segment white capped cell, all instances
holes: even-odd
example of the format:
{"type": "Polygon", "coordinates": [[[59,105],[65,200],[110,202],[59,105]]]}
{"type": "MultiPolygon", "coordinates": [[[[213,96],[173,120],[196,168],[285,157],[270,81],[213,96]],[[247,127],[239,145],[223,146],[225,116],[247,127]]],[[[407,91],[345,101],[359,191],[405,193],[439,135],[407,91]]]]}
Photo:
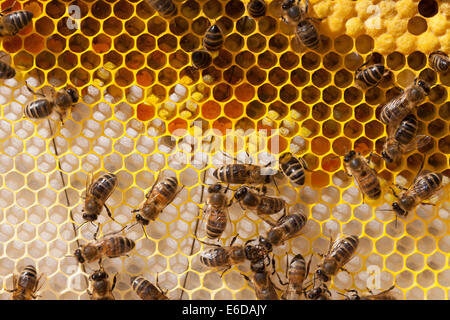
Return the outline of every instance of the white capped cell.
{"type": "Polygon", "coordinates": [[[180,96],[180,97],[185,98],[187,95],[187,88],[184,86],[180,84],[176,84],[174,88],[174,92],[180,96]]]}
{"type": "MultiPolygon", "coordinates": [[[[176,103],[180,102],[183,98],[177,94],[176,93],[172,93],[169,97],[169,98],[172,102],[176,103]]],[[[171,110],[166,107],[167,110],[171,111],[173,110],[171,110]]],[[[167,103],[165,103],[164,106],[167,106],[167,103]]]]}

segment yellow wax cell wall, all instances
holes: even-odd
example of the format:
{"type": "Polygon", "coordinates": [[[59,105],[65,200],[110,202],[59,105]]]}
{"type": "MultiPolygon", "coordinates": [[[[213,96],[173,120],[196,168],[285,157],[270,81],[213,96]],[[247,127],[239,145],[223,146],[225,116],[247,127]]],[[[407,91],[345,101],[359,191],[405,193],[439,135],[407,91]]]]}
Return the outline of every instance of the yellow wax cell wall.
{"type": "MultiPolygon", "coordinates": [[[[206,199],[206,185],[216,182],[212,174],[225,157],[210,145],[210,136],[201,140],[195,132],[215,131],[215,143],[231,156],[247,162],[247,150],[255,163],[266,164],[286,150],[304,158],[312,172],[308,172],[305,186],[295,188],[286,178],[277,180],[280,194],[287,202],[290,213],[302,209],[309,219],[301,235],[274,248],[277,272],[284,278],[287,255],[326,253],[329,237],[352,233],[361,239],[357,254],[332,281],[330,287],[334,299],[340,299],[347,288],[364,292],[371,278],[381,291],[395,284],[394,294],[400,299],[449,299],[450,205],[447,186],[441,190],[431,206],[420,205],[405,218],[397,221],[389,208],[394,199],[390,185],[410,186],[425,156],[425,169],[448,175],[450,144],[449,126],[450,114],[449,92],[450,74],[437,74],[428,63],[428,54],[436,49],[449,53],[449,2],[437,1],[439,10],[428,17],[419,12],[419,1],[335,0],[310,0],[310,16],[323,19],[317,23],[323,47],[314,52],[299,45],[292,29],[281,20],[281,1],[267,1],[267,16],[249,19],[246,1],[196,0],[174,1],[179,13],[167,20],[142,1],[17,1],[12,9],[33,11],[33,22],[16,36],[1,39],[2,58],[18,70],[15,79],[3,80],[0,89],[1,112],[0,125],[0,275],[0,299],[9,299],[14,275],[28,264],[34,264],[44,280],[38,299],[87,299],[88,276],[99,267],[95,262],[82,269],[72,255],[77,246],[92,240],[97,225],[87,224],[74,232],[83,222],[81,213],[87,177],[108,172],[117,173],[119,185],[106,202],[117,222],[111,220],[104,210],[98,220],[101,224],[99,236],[136,223],[132,210],[138,208],[158,175],[174,175],[185,186],[174,201],[146,229],[148,239],[138,225],[124,231],[137,245],[128,257],[103,260],[110,279],[117,273],[115,299],[139,299],[130,286],[130,277],[141,275],[167,289],[170,299],[256,299],[253,288],[239,273],[250,273],[248,262],[230,269],[220,278],[221,271],[211,270],[200,264],[199,253],[207,247],[192,238],[206,239],[201,209],[206,199]],[[341,157],[352,148],[366,156],[380,153],[388,132],[379,119],[380,105],[409,85],[417,77],[431,83],[431,95],[413,111],[419,121],[419,133],[433,137],[432,147],[404,155],[400,163],[387,165],[376,155],[372,156],[383,187],[383,195],[378,202],[363,199],[353,179],[345,176],[341,157]],[[57,117],[36,122],[23,117],[23,108],[36,97],[25,87],[25,80],[35,91],[45,93],[70,85],[79,89],[80,97],[62,124],[57,117]],[[216,22],[225,35],[224,45],[205,71],[191,67],[190,53],[201,48],[204,32],[216,22]],[[373,53],[391,73],[375,88],[361,90],[354,87],[354,71],[373,53]],[[265,129],[268,136],[255,136],[258,129],[265,129]]],[[[237,244],[265,234],[269,226],[252,212],[244,212],[236,202],[229,209],[230,222],[219,244],[228,245],[234,235],[239,234],[237,244]]],[[[312,271],[320,261],[319,255],[313,256],[312,271]]],[[[11,6],[14,1],[4,1],[1,9],[11,6]]],[[[276,195],[278,190],[269,185],[269,194],[276,195]]]]}

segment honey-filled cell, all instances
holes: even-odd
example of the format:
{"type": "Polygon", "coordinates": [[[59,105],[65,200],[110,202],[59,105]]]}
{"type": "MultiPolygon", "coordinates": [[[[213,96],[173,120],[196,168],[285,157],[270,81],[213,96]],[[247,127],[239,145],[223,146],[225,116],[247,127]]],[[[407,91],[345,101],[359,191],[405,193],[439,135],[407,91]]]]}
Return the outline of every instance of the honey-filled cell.
{"type": "MultiPolygon", "coordinates": [[[[44,283],[36,293],[36,299],[90,299],[92,266],[82,267],[72,255],[78,245],[92,241],[98,224],[98,239],[125,226],[124,235],[135,241],[136,247],[122,258],[104,258],[101,262],[111,284],[117,271],[117,284],[113,291],[115,299],[138,299],[128,280],[138,274],[157,284],[169,299],[256,299],[255,287],[240,274],[253,278],[249,263],[234,265],[221,276],[221,271],[203,266],[198,256],[208,248],[205,223],[211,218],[206,203],[212,199],[208,190],[218,181],[213,172],[224,164],[244,163],[263,166],[276,172],[268,183],[248,185],[260,193],[286,200],[286,214],[303,211],[309,220],[299,235],[272,247],[273,266],[267,265],[271,281],[283,291],[287,287],[277,282],[275,272],[284,283],[288,264],[296,254],[315,257],[303,289],[310,289],[317,266],[328,249],[330,237],[337,240],[341,234],[361,237],[355,257],[326,283],[333,300],[343,300],[354,293],[368,295],[366,279],[374,265],[381,276],[381,286],[371,290],[377,294],[393,285],[396,299],[449,299],[450,274],[445,269],[450,257],[450,235],[447,227],[450,171],[449,96],[450,73],[434,70],[428,55],[437,49],[449,55],[446,25],[448,6],[444,1],[309,1],[309,10],[305,17],[319,30],[320,46],[308,49],[296,34],[296,23],[290,23],[281,1],[239,0],[157,0],[19,1],[7,0],[0,9],[33,11],[33,21],[16,35],[2,37],[0,59],[17,70],[14,79],[1,79],[0,98],[2,102],[0,172],[2,213],[0,217],[1,238],[5,253],[0,268],[0,281],[6,289],[12,289],[12,275],[28,264],[34,264],[44,283]],[[400,158],[390,163],[385,149],[399,123],[392,127],[381,122],[381,113],[386,103],[401,96],[416,80],[425,80],[431,87],[424,100],[410,107],[418,125],[411,145],[402,145],[400,158]],[[113,220],[102,211],[95,222],[82,225],[87,183],[107,172],[117,174],[118,184],[105,202],[113,220]],[[442,188],[402,217],[393,212],[393,204],[425,171],[444,174],[442,188]],[[137,213],[155,182],[169,176],[178,180],[177,195],[148,226],[137,226],[137,213]],[[49,119],[28,119],[23,109],[34,99],[53,98],[52,91],[72,88],[79,92],[79,101],[60,116],[55,107],[49,119]],[[352,149],[366,159],[380,181],[382,195],[376,201],[362,194],[357,174],[348,172],[346,157],[352,149]],[[211,62],[199,69],[192,61],[193,51],[205,51],[203,40],[210,26],[218,25],[223,36],[223,45],[211,54],[211,62]],[[305,184],[298,186],[280,171],[279,158],[286,151],[305,161],[305,184]],[[384,65],[386,72],[378,84],[363,89],[355,80],[356,72],[375,64],[384,65]],[[81,288],[67,286],[75,269],[77,277],[86,279],[81,288]],[[249,10],[248,4],[256,2],[267,7],[259,17],[249,10]],[[426,145],[414,144],[425,134],[431,138],[426,145]],[[174,12],[163,12],[174,4],[174,12]]],[[[227,202],[227,229],[214,243],[225,247],[237,235],[236,245],[249,245],[269,236],[270,220],[242,208],[234,196],[240,185],[221,182],[227,202]]],[[[11,299],[11,292],[1,291],[0,299],[11,299]]],[[[295,2],[293,10],[306,4],[295,2]]],[[[282,213],[272,217],[276,224],[282,213]]]]}

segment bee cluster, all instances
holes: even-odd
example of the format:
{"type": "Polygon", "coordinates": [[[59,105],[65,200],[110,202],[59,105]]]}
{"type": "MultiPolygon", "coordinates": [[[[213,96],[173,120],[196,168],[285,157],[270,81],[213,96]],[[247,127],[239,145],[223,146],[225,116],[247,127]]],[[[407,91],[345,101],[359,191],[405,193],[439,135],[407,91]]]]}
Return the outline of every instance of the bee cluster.
{"type": "MultiPolygon", "coordinates": [[[[297,194],[310,181],[313,186],[316,170],[310,169],[310,161],[292,150],[279,153],[276,170],[267,165],[244,163],[226,154],[234,162],[217,167],[212,174],[214,183],[201,185],[208,191],[201,205],[201,225],[208,240],[198,238],[197,231],[191,230],[192,248],[199,243],[204,245],[197,256],[204,267],[220,269],[222,277],[231,267],[250,264],[249,274],[240,273],[254,290],[257,299],[265,300],[334,299],[366,300],[397,299],[393,291],[396,285],[378,293],[361,294],[356,290],[348,288],[334,294],[330,290],[330,284],[340,271],[349,272],[344,268],[358,252],[361,237],[355,234],[344,234],[336,240],[330,235],[328,251],[324,253],[314,251],[309,258],[298,254],[291,258],[286,252],[285,276],[281,275],[281,264],[277,267],[274,251],[308,231],[309,215],[279,191],[277,181],[286,179],[297,194]],[[269,230],[238,245],[239,227],[232,231],[233,237],[228,245],[219,244],[230,225],[229,209],[238,207],[243,216],[252,211],[269,230]],[[313,256],[321,256],[320,262],[312,268],[313,256]]],[[[386,167],[397,165],[402,162],[407,154],[421,150],[433,143],[433,137],[419,134],[419,121],[415,114],[417,109],[432,93],[432,81],[426,75],[413,78],[402,92],[395,92],[392,81],[393,71],[383,64],[384,57],[374,51],[354,71],[354,90],[345,97],[346,101],[357,100],[358,92],[369,92],[382,83],[391,92],[387,102],[378,106],[378,118],[385,127],[387,138],[378,149],[366,158],[358,147],[338,146],[340,156],[331,156],[330,162],[341,158],[345,174],[354,179],[365,201],[378,201],[389,193],[394,197],[390,208],[379,210],[392,213],[396,223],[398,218],[405,219],[420,205],[434,205],[431,200],[444,185],[444,173],[424,170],[426,155],[409,188],[396,184],[384,189],[383,177],[371,166],[372,158],[384,159],[386,167]]],[[[78,245],[71,255],[89,275],[90,288],[85,291],[92,300],[113,300],[119,272],[111,279],[104,265],[104,260],[130,256],[138,242],[126,236],[130,229],[139,225],[148,241],[148,230],[185,187],[177,177],[159,173],[140,206],[131,210],[130,218],[133,222],[126,224],[117,221],[106,203],[120,183],[118,174],[107,172],[93,180],[87,178],[81,216],[84,221],[73,231],[77,232],[87,225],[95,225],[104,208],[107,215],[121,229],[96,238],[100,231],[100,222],[90,242],[78,245]],[[98,263],[98,268],[91,269],[92,263],[98,263]]],[[[310,52],[321,52],[329,44],[319,31],[322,18],[310,17],[310,1],[279,0],[280,23],[291,30],[307,64],[320,64],[310,52]]],[[[228,65],[229,57],[221,51],[227,39],[225,29],[234,26],[215,22],[205,27],[200,49],[191,48],[191,62],[184,75],[193,81],[201,71],[205,83],[217,81],[217,69],[211,65],[228,65]]],[[[38,98],[25,105],[23,111],[24,116],[33,120],[47,119],[56,114],[63,126],[67,114],[80,99],[79,89],[69,86],[46,94],[34,91],[25,80],[26,89],[38,98]]],[[[35,299],[38,295],[42,276],[33,265],[26,265],[18,277],[13,274],[13,289],[8,289],[13,299],[35,299]]],[[[243,33],[255,27],[256,21],[265,17],[269,4],[262,0],[250,0],[245,8],[242,2],[233,0],[227,4],[228,13],[247,11],[248,15],[239,20],[235,27],[243,33]]],[[[32,21],[34,14],[25,10],[10,12],[10,8],[3,11],[0,22],[0,36],[14,36],[32,21]]],[[[169,300],[167,290],[160,288],[157,274],[155,285],[141,274],[130,278],[129,285],[138,297],[145,300],[169,300]]],[[[179,12],[179,6],[171,0],[148,0],[144,2],[166,20],[174,19],[179,12]]],[[[434,51],[428,55],[428,65],[440,75],[448,74],[450,61],[448,55],[441,51],[434,51]]],[[[299,128],[296,119],[301,117],[301,107],[293,109],[290,120],[283,120],[280,130],[287,137],[299,128]]],[[[223,75],[224,80],[234,85],[240,82],[244,77],[241,67],[230,67],[223,75]]],[[[261,126],[270,127],[279,119],[282,108],[273,108],[261,122],[261,126]]],[[[16,69],[0,60],[0,79],[10,79],[16,77],[16,69]]],[[[266,103],[278,94],[263,84],[258,90],[259,101],[266,103]]],[[[217,101],[226,101],[231,87],[218,84],[212,94],[217,101]]],[[[302,93],[302,102],[316,101],[321,93],[311,86],[302,93]]],[[[190,95],[200,102],[209,92],[206,86],[198,84],[190,95]]],[[[260,70],[253,68],[245,74],[249,82],[262,83],[260,70]]],[[[198,113],[195,102],[183,103],[184,113],[188,119],[198,113]]],[[[262,64],[278,64],[280,58],[268,52],[260,55],[262,64]]],[[[187,95],[185,86],[178,84],[170,98],[184,100],[187,95]]],[[[327,82],[327,73],[316,72],[312,82],[322,88],[327,82]]],[[[247,107],[247,115],[259,118],[260,109],[254,99],[247,107]]],[[[169,103],[160,108],[160,118],[169,117],[173,107],[169,103]]],[[[269,74],[272,83],[283,83],[281,71],[269,74]]],[[[283,102],[295,102],[287,89],[279,94],[283,102]]],[[[306,120],[302,132],[307,135],[319,130],[309,127],[306,120]]],[[[274,48],[286,46],[282,40],[275,40],[268,45],[274,48]]],[[[348,81],[349,76],[343,74],[335,79],[336,84],[348,81]]],[[[148,65],[158,64],[159,56],[149,56],[148,65]]],[[[260,41],[256,38],[247,44],[256,50],[260,41]]],[[[172,75],[160,72],[161,82],[172,75]]],[[[245,99],[247,90],[234,92],[245,99]]],[[[270,29],[270,25],[259,23],[259,29],[270,29]]],[[[301,83],[301,71],[292,78],[301,83]]],[[[332,64],[333,57],[329,55],[324,64],[332,64]]],[[[324,96],[331,97],[336,96],[331,89],[324,96]]],[[[338,98],[329,98],[330,105],[338,102],[338,98]]],[[[316,114],[326,113],[326,106],[321,110],[316,110],[316,114]]],[[[334,112],[338,115],[340,108],[336,104],[334,112]]],[[[328,132],[325,122],[321,131],[328,132]]],[[[238,44],[230,40],[228,47],[238,44]]],[[[175,23],[174,29],[184,27],[175,23]]],[[[75,77],[74,84],[83,79],[75,77]]],[[[320,141],[313,148],[320,149],[320,141]]],[[[97,73],[106,76],[107,71],[97,73]]],[[[58,156],[54,141],[54,152],[58,156]]],[[[240,62],[245,65],[246,57],[240,62]]]]}

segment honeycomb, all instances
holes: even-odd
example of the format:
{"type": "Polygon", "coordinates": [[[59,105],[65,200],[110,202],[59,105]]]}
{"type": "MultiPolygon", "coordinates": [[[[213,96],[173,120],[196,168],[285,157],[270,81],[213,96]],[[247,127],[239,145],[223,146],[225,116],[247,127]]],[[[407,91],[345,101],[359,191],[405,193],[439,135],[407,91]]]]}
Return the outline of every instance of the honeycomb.
{"type": "MultiPolygon", "coordinates": [[[[323,46],[317,51],[305,50],[298,45],[292,31],[280,19],[279,1],[268,1],[267,16],[254,19],[248,18],[245,1],[195,0],[175,1],[179,14],[166,20],[141,0],[38,1],[3,1],[1,8],[25,9],[34,12],[33,22],[16,36],[1,39],[2,60],[10,62],[19,72],[15,79],[4,80],[0,88],[1,112],[0,139],[2,147],[0,157],[0,285],[5,289],[12,289],[12,275],[31,262],[44,277],[39,299],[87,299],[88,277],[98,265],[79,266],[71,254],[80,244],[92,240],[97,226],[88,224],[75,231],[83,222],[81,211],[86,179],[92,172],[96,177],[107,171],[118,174],[119,185],[107,202],[117,222],[111,221],[104,212],[99,218],[102,235],[136,222],[131,211],[138,207],[158,174],[176,175],[184,187],[176,199],[147,229],[147,239],[139,226],[126,229],[126,236],[136,241],[136,247],[128,257],[104,260],[104,267],[110,275],[118,272],[115,299],[139,299],[130,287],[130,277],[141,274],[153,282],[157,277],[171,299],[255,299],[254,289],[240,274],[250,272],[247,263],[233,268],[220,277],[220,273],[202,266],[198,258],[203,246],[192,237],[203,239],[205,234],[201,208],[206,198],[205,185],[215,182],[211,172],[226,160],[220,149],[242,161],[264,164],[277,159],[280,152],[289,151],[304,158],[311,170],[304,187],[295,188],[285,179],[277,182],[281,195],[288,203],[290,211],[302,210],[310,217],[301,235],[274,249],[276,266],[283,278],[287,255],[325,253],[330,236],[336,237],[341,233],[358,235],[362,239],[357,254],[333,280],[330,288],[334,298],[342,299],[337,293],[349,289],[364,291],[372,276],[380,291],[396,285],[394,291],[399,299],[449,299],[450,205],[447,187],[438,194],[435,206],[419,206],[396,226],[392,212],[385,211],[393,200],[389,187],[394,183],[410,186],[424,158],[426,169],[449,175],[450,134],[449,73],[437,75],[428,65],[427,55],[433,50],[449,51],[449,3],[445,1],[310,0],[310,15],[316,17],[328,17],[318,24],[323,46]],[[373,157],[385,191],[378,202],[364,200],[353,180],[344,174],[341,157],[352,148],[366,156],[373,150],[379,154],[386,137],[385,128],[379,120],[380,104],[396,95],[416,77],[432,83],[431,95],[414,111],[419,121],[419,133],[434,137],[433,147],[404,156],[401,163],[387,166],[377,156],[373,157]],[[35,98],[26,88],[24,80],[38,92],[48,92],[52,86],[58,90],[68,84],[79,88],[81,98],[62,124],[56,119],[33,121],[23,117],[23,107],[35,98]],[[199,71],[191,67],[190,54],[201,47],[203,34],[212,23],[217,23],[225,35],[224,46],[209,68],[199,71]],[[354,71],[375,51],[392,73],[377,87],[362,91],[353,86],[354,71]],[[370,8],[380,8],[380,15],[375,17],[370,8]],[[381,23],[381,29],[372,28],[376,21],[381,23]]],[[[226,245],[237,232],[239,244],[268,231],[268,225],[252,212],[245,212],[235,203],[230,209],[230,223],[220,243],[226,245]]],[[[10,299],[10,294],[3,289],[0,299],[10,299]]],[[[319,261],[319,256],[313,256],[313,268],[319,261]]],[[[278,194],[272,185],[268,193],[278,194]]]]}

